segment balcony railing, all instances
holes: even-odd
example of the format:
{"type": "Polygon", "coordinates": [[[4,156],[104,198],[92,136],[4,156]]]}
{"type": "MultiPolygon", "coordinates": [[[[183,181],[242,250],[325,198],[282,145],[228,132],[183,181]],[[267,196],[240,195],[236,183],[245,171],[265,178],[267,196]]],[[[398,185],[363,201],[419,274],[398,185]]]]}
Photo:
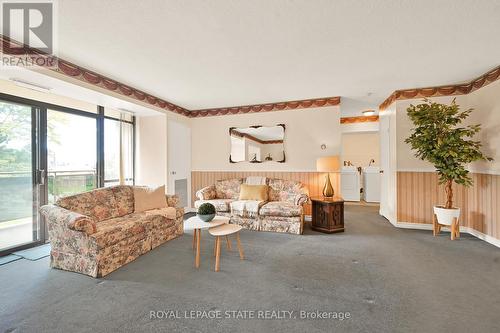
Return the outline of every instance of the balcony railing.
{"type": "Polygon", "coordinates": [[[97,187],[97,179],[95,170],[56,170],[48,172],[48,184],[49,202],[52,203],[61,197],[86,191],[93,189],[97,187]]]}
{"type": "MultiPolygon", "coordinates": [[[[0,223],[26,218],[32,216],[34,202],[33,189],[33,184],[31,172],[0,172],[0,223]]],[[[48,199],[49,203],[53,203],[60,197],[82,192],[96,188],[97,180],[95,170],[54,170],[48,172],[48,199]]]]}

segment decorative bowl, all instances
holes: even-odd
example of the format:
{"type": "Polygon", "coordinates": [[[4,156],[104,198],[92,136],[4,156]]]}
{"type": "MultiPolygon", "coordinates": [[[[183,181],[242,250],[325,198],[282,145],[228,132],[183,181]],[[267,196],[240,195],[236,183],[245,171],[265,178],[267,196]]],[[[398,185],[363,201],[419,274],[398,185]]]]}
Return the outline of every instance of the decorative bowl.
{"type": "Polygon", "coordinates": [[[213,214],[197,214],[197,215],[201,220],[205,222],[209,222],[214,219],[214,218],[216,214],[215,213],[213,214]]]}

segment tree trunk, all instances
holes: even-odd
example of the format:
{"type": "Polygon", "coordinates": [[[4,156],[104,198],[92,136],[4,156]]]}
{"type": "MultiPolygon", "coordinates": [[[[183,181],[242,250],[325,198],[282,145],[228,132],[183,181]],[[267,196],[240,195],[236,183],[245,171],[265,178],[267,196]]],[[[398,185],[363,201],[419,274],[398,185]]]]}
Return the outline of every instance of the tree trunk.
{"type": "Polygon", "coordinates": [[[452,180],[448,180],[446,183],[445,188],[447,199],[445,207],[446,209],[450,209],[453,208],[453,199],[452,180]]]}

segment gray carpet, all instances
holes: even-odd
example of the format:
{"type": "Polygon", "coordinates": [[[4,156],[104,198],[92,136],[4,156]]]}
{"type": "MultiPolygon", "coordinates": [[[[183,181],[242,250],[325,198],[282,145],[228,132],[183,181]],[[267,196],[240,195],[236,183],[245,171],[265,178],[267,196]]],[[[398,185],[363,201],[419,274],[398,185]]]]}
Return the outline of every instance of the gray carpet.
{"type": "Polygon", "coordinates": [[[224,247],[222,251],[221,272],[213,272],[213,240],[205,230],[202,239],[202,263],[198,270],[194,269],[191,233],[167,243],[102,279],[93,279],[82,275],[48,269],[48,257],[34,262],[21,260],[0,267],[0,332],[271,332],[322,332],[326,331],[355,332],[500,332],[500,249],[467,235],[456,241],[449,241],[449,233],[435,238],[429,231],[396,229],[378,215],[375,207],[346,206],[346,233],[327,235],[307,230],[303,236],[271,233],[243,231],[241,237],[247,259],[240,261],[236,251],[230,252],[224,247]],[[184,311],[222,311],[222,316],[236,310],[271,311],[295,311],[289,319],[218,319],[186,318],[184,311]],[[300,311],[350,312],[350,319],[300,319],[300,311]],[[150,312],[176,310],[179,318],[160,319],[150,318],[150,312]]]}

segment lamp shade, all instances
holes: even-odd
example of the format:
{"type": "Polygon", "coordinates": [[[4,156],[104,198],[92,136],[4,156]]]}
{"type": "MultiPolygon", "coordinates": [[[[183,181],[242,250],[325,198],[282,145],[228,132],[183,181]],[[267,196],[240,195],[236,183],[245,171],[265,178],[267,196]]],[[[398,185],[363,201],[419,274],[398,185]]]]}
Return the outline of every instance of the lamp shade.
{"type": "Polygon", "coordinates": [[[329,157],[324,157],[318,158],[316,162],[317,170],[319,172],[334,172],[339,171],[340,164],[338,156],[327,156],[329,157]]]}

